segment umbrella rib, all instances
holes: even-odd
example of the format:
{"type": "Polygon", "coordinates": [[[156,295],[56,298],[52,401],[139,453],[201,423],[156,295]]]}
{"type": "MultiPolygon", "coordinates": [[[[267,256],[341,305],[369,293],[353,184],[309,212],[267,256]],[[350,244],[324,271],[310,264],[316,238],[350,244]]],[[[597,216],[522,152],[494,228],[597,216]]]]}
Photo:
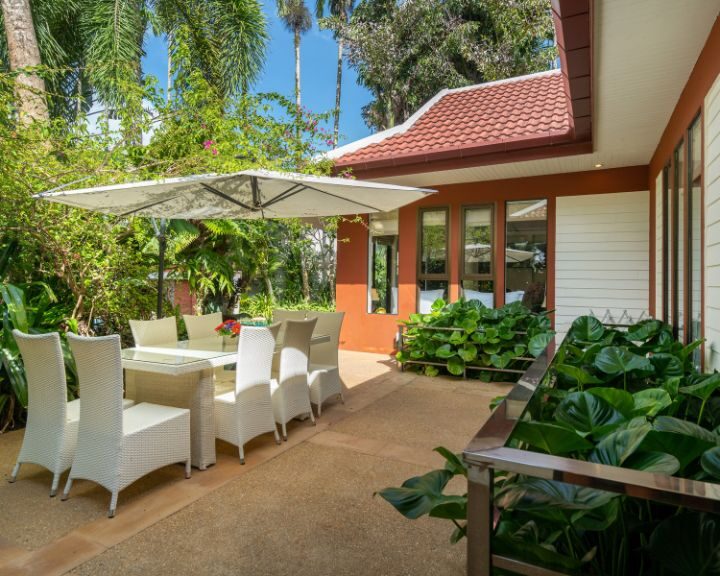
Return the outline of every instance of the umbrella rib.
{"type": "Polygon", "coordinates": [[[124,217],[132,215],[142,210],[148,209],[163,203],[176,199],[179,196],[172,196],[172,197],[153,202],[127,212],[120,214],[119,213],[119,217],[124,217]]]}
{"type": "Polygon", "coordinates": [[[239,201],[209,185],[205,183],[201,183],[201,186],[213,194],[222,198],[223,199],[241,207],[247,210],[254,212],[258,211],[258,209],[239,201]]]}
{"type": "Polygon", "coordinates": [[[309,185],[304,185],[304,188],[313,190],[322,194],[330,196],[334,198],[360,206],[379,212],[383,212],[383,210],[376,207],[342,197],[309,185]]]}
{"type": "Polygon", "coordinates": [[[294,184],[292,187],[286,190],[277,196],[273,198],[264,204],[263,203],[263,208],[267,208],[272,205],[276,203],[286,199],[302,191],[306,186],[299,184],[294,184]]]}

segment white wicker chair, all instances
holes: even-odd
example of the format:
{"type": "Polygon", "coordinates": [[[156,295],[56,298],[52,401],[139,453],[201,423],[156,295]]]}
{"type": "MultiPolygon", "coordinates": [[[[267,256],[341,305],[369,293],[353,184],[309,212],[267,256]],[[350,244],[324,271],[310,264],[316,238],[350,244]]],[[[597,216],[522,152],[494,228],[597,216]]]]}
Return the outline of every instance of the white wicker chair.
{"type": "Polygon", "coordinates": [[[79,411],[79,399],[68,403],[64,364],[59,335],[55,333],[32,335],[25,334],[17,330],[12,330],[20,351],[25,368],[28,388],[28,419],[22,446],[9,481],[15,482],[22,463],[33,463],[44,467],[54,474],[50,492],[51,497],[56,495],[61,474],[71,466],[77,440],[79,411]]]}
{"type": "MultiPolygon", "coordinates": [[[[216,336],[215,328],[222,323],[222,314],[219,312],[199,316],[189,315],[183,315],[188,337],[189,340],[212,337],[216,336]]],[[[235,369],[226,371],[225,367],[219,367],[214,369],[215,383],[215,395],[231,392],[234,388],[236,373],[235,369]]]]}
{"type": "Polygon", "coordinates": [[[175,317],[169,317],[156,320],[145,321],[139,320],[130,320],[129,323],[134,338],[135,346],[142,347],[147,346],[149,347],[172,343],[176,343],[178,340],[176,320],[175,317]]]}
{"type": "Polygon", "coordinates": [[[194,315],[183,315],[183,319],[186,327],[188,339],[195,339],[212,337],[216,335],[215,328],[223,322],[221,312],[217,312],[198,316],[194,315]]]}
{"type": "Polygon", "coordinates": [[[216,437],[238,446],[241,465],[245,463],[244,444],[253,438],[264,433],[273,432],[277,443],[281,443],[275,422],[270,391],[271,367],[280,323],[265,327],[244,326],[239,334],[238,357],[240,368],[237,373],[235,390],[215,397],[215,415],[216,437]]]}
{"type": "Polygon", "coordinates": [[[344,317],[344,312],[319,312],[321,313],[310,313],[317,318],[315,333],[330,336],[330,341],[312,346],[310,350],[310,363],[308,380],[310,389],[310,399],[317,407],[317,416],[321,415],[323,402],[330,397],[339,396],[344,404],[344,388],[340,377],[338,353],[341,328],[344,317]]]}
{"type": "Polygon", "coordinates": [[[119,492],[136,480],[154,470],[178,462],[185,462],[185,476],[190,478],[190,412],[186,409],[143,403],[122,411],[122,372],[120,338],[116,335],[93,338],[84,338],[69,334],[68,338],[75,358],[78,376],[82,391],[82,400],[77,447],[71,470],[63,494],[63,501],[68,498],[74,479],[86,479],[97,483],[112,493],[108,517],[114,517],[119,492]]]}
{"type": "Polygon", "coordinates": [[[291,419],[304,414],[309,414],[311,420],[314,425],[315,421],[310,402],[308,382],[309,349],[312,334],[316,323],[316,319],[298,321],[288,320],[285,327],[285,333],[280,358],[279,377],[271,381],[272,402],[275,421],[281,425],[283,439],[287,441],[287,434],[286,425],[291,419]]]}
{"type": "MultiPolygon", "coordinates": [[[[28,418],[22,447],[9,481],[15,482],[22,463],[33,463],[45,467],[53,473],[50,496],[55,497],[59,485],[60,475],[71,467],[77,441],[78,427],[80,411],[80,399],[67,402],[66,377],[60,339],[57,333],[30,335],[14,329],[13,334],[20,350],[24,365],[28,387],[28,418]]],[[[127,399],[122,401],[124,410],[134,404],[132,400],[127,399]]]]}

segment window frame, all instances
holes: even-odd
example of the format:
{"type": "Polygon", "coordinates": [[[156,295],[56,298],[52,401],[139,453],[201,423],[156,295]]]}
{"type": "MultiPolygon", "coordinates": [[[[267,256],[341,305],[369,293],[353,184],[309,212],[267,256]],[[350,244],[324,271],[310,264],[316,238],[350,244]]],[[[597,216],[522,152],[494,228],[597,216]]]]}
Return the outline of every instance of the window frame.
{"type": "Polygon", "coordinates": [[[416,311],[420,311],[421,301],[421,290],[420,283],[427,281],[436,281],[445,282],[447,286],[445,292],[445,301],[449,301],[451,292],[451,268],[450,255],[451,233],[451,207],[448,205],[434,206],[422,207],[418,209],[416,244],[416,279],[415,283],[416,287],[416,311]],[[446,234],[445,259],[446,265],[444,274],[426,274],[422,272],[423,236],[423,215],[427,212],[440,212],[445,211],[445,226],[446,234]]]}
{"type": "Polygon", "coordinates": [[[496,292],[495,271],[495,265],[497,245],[497,235],[495,218],[496,210],[495,202],[488,202],[490,203],[462,205],[460,212],[460,232],[459,255],[458,265],[459,269],[458,279],[459,285],[459,293],[462,297],[464,293],[464,281],[487,281],[492,282],[493,290],[493,300],[496,292]],[[465,269],[466,214],[469,210],[478,209],[486,209],[487,207],[490,211],[491,242],[490,257],[490,272],[486,274],[466,274],[465,269]]]}
{"type": "Polygon", "coordinates": [[[398,286],[391,286],[390,288],[396,288],[398,296],[395,303],[396,309],[394,312],[388,310],[384,314],[370,310],[371,296],[373,288],[373,264],[374,254],[373,245],[374,245],[372,229],[371,227],[373,214],[368,215],[367,225],[368,227],[368,237],[367,280],[366,284],[367,292],[367,297],[366,314],[386,316],[398,316],[400,311],[399,300],[400,250],[400,232],[399,227],[400,217],[399,210],[397,210],[398,231],[394,245],[395,272],[394,276],[398,286]]]}

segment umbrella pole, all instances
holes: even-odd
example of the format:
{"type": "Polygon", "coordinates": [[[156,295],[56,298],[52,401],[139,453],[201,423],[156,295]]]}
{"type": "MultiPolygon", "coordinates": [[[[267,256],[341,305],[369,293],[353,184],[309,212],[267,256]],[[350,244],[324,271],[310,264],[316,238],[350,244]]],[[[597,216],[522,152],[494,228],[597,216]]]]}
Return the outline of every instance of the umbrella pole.
{"type": "Polygon", "coordinates": [[[155,219],[153,219],[153,223],[158,241],[159,251],[157,290],[157,318],[160,319],[163,315],[163,290],[165,259],[165,255],[167,243],[166,232],[166,219],[161,217],[159,227],[155,219]]]}

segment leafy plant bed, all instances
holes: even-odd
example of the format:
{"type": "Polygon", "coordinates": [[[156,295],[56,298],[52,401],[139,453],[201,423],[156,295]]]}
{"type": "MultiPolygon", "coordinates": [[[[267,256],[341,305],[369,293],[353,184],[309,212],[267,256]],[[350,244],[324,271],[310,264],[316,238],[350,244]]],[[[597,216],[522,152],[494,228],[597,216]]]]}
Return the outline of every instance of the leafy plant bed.
{"type": "MultiPolygon", "coordinates": [[[[497,461],[517,472],[494,472],[495,531],[492,538],[491,553],[561,573],[620,576],[649,575],[720,575],[720,515],[706,512],[720,510],[720,451],[720,373],[700,374],[693,365],[693,357],[701,342],[684,346],[674,340],[670,327],[653,319],[630,326],[626,331],[606,327],[593,317],[577,319],[504,446],[515,454],[512,468],[509,457],[497,461]],[[590,485],[608,487],[609,492],[592,488],[579,476],[556,474],[551,470],[580,470],[561,463],[567,458],[583,462],[585,478],[598,477],[602,470],[587,465],[605,465],[601,473],[614,480],[604,484],[599,479],[590,485]],[[524,451],[551,455],[543,478],[524,474],[534,469],[524,451]],[[632,490],[608,466],[631,469],[647,476],[633,477],[632,490]],[[662,503],[652,498],[680,503],[684,506],[662,503]],[[571,484],[548,479],[552,477],[567,479],[571,484]]],[[[443,493],[452,476],[468,473],[457,466],[457,459],[448,459],[446,469],[410,479],[399,488],[384,489],[380,494],[409,519],[427,514],[454,521],[453,542],[464,536],[468,496],[443,493]]]]}
{"type": "Polygon", "coordinates": [[[401,326],[400,349],[396,356],[403,369],[407,366],[419,369],[427,376],[435,376],[442,373],[466,377],[477,377],[485,381],[502,380],[515,380],[547,345],[554,334],[547,313],[534,313],[517,301],[496,309],[485,308],[480,302],[461,299],[448,305],[442,299],[434,302],[430,314],[414,314],[401,326]]]}

